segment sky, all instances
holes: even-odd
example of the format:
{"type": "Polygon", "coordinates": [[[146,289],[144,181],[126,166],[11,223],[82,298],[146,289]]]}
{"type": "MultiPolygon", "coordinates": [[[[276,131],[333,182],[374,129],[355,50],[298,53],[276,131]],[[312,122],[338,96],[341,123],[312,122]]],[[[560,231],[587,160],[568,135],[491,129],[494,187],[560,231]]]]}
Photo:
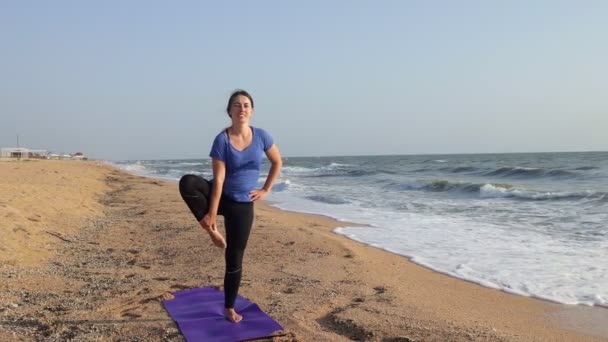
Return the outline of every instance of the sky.
{"type": "Polygon", "coordinates": [[[62,1],[0,0],[0,147],[19,146],[62,153],[82,152],[93,158],[109,160],[207,158],[213,137],[230,123],[224,109],[231,91],[240,87],[253,95],[256,109],[251,123],[270,132],[284,156],[486,153],[608,150],[608,1],[434,1],[314,1],[62,1]]]}

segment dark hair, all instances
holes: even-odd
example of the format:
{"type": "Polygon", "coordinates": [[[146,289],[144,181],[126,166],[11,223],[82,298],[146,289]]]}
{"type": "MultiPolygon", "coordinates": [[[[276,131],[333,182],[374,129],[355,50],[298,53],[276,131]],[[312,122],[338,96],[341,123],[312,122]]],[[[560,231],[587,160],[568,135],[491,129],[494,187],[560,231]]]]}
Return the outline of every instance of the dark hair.
{"type": "Polygon", "coordinates": [[[242,89],[236,89],[231,95],[229,99],[228,104],[226,110],[229,116],[230,116],[230,109],[233,103],[233,102],[237,96],[244,96],[248,98],[250,100],[252,108],[254,108],[254,102],[252,96],[246,91],[242,89]]]}

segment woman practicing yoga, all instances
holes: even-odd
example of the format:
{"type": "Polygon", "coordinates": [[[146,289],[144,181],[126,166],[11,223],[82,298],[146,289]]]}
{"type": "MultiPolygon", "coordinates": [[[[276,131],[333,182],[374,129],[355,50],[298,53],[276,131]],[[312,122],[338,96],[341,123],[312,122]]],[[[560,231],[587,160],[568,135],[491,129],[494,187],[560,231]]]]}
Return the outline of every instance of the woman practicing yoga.
{"type": "Polygon", "coordinates": [[[226,267],[224,279],[225,305],[225,317],[232,322],[239,322],[244,318],[234,310],[234,305],[242,276],[242,260],[254,218],[254,201],[261,199],[270,192],[273,184],[280,172],[282,162],[279,150],[268,133],[262,129],[250,126],[249,122],[254,110],[254,103],[250,94],[243,90],[237,90],[230,96],[227,107],[227,112],[232,122],[231,126],[219,133],[215,138],[209,155],[212,159],[213,179],[210,181],[195,175],[186,175],[181,178],[179,188],[182,197],[199,223],[207,232],[215,245],[225,249],[225,257],[226,267]],[[264,153],[269,159],[271,166],[264,185],[261,189],[256,189],[264,153]],[[218,230],[216,223],[217,214],[224,216],[226,240],[218,230]]]}

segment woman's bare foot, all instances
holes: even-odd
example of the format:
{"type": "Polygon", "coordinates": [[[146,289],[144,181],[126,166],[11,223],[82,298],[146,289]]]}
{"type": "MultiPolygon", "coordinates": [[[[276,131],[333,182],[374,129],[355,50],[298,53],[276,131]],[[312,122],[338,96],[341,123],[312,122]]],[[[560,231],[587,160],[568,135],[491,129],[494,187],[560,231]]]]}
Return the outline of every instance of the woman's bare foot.
{"type": "Polygon", "coordinates": [[[217,229],[209,229],[208,232],[211,239],[215,246],[222,248],[226,248],[227,245],[225,240],[223,236],[221,235],[217,229]]]}
{"type": "Polygon", "coordinates": [[[225,240],[223,236],[220,234],[215,225],[209,226],[205,223],[205,218],[203,218],[199,223],[203,229],[207,231],[208,232],[211,239],[215,246],[222,248],[226,248],[227,245],[225,240]]]}
{"type": "Polygon", "coordinates": [[[225,308],[225,318],[231,322],[236,323],[240,322],[243,319],[242,315],[238,314],[234,309],[235,308],[225,308]]]}

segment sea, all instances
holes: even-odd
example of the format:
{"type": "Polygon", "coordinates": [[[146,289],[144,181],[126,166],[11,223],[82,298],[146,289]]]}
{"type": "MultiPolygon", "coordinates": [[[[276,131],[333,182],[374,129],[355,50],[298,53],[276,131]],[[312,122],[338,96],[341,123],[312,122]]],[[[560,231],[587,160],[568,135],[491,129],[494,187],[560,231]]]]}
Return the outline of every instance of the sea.
{"type": "MultiPolygon", "coordinates": [[[[285,157],[282,172],[267,200],[274,206],[285,210],[326,215],[344,223],[335,233],[405,257],[416,263],[445,274],[515,294],[540,298],[560,303],[608,306],[608,152],[578,152],[570,153],[350,156],[322,157],[285,157]]],[[[210,159],[174,160],[131,160],[109,162],[120,168],[142,176],[177,181],[186,173],[212,178],[210,159]]],[[[266,162],[259,181],[262,186],[269,167],[266,162]]]]}

